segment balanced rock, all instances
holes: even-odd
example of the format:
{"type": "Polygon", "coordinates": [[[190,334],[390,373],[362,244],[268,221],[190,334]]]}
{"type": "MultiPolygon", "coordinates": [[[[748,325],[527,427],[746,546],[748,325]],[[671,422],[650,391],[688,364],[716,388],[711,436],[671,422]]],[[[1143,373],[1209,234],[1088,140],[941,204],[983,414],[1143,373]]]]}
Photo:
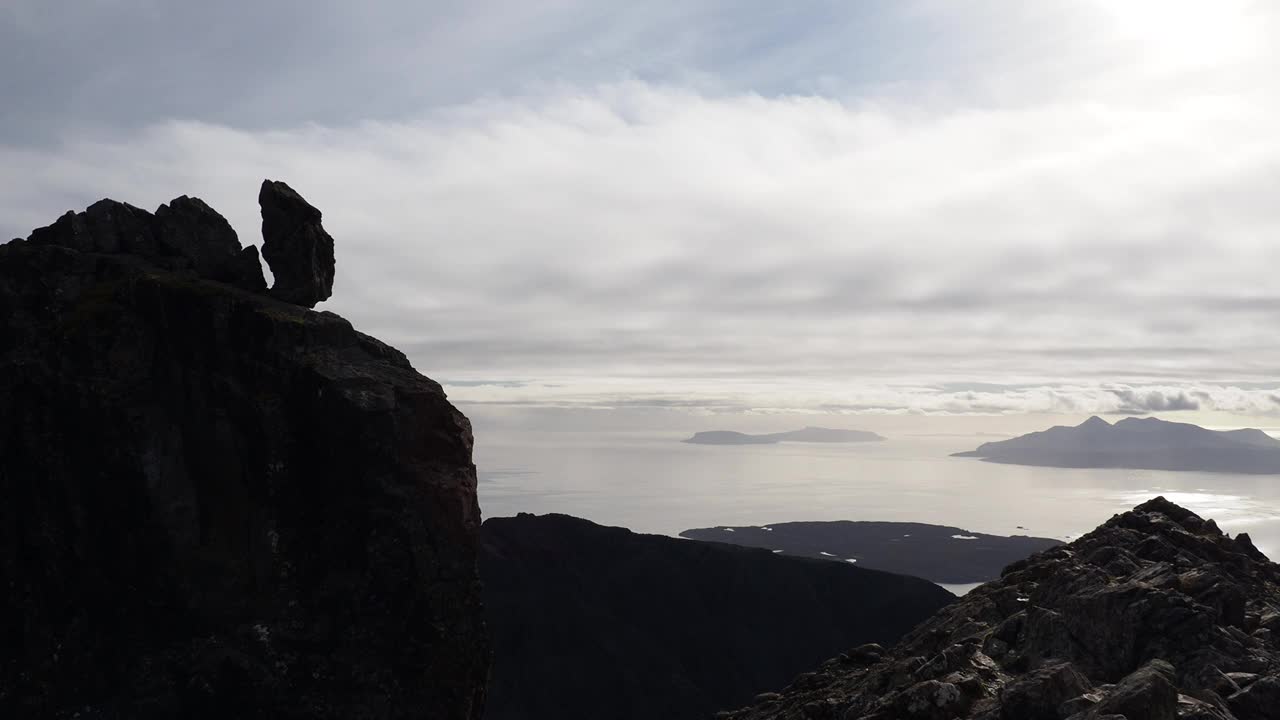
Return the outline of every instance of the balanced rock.
{"type": "Polygon", "coordinates": [[[284,182],[264,180],[259,195],[262,219],[263,255],[276,279],[270,293],[277,299],[311,308],[331,296],[335,273],[334,240],[321,225],[321,212],[284,182]]]}

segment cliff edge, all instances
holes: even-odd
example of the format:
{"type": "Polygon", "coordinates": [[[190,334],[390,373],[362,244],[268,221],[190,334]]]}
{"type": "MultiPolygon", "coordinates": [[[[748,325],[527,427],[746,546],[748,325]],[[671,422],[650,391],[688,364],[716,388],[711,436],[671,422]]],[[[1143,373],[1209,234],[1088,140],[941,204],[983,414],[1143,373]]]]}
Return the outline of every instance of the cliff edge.
{"type": "Polygon", "coordinates": [[[0,717],[160,718],[479,718],[488,660],[475,562],[479,523],[470,425],[437,384],[417,373],[399,351],[357,331],[338,315],[306,309],[328,296],[332,285],[332,240],[320,226],[320,214],[283,183],[264,183],[261,199],[277,288],[267,291],[255,248],[244,248],[223,218],[198,199],[181,197],[151,213],[107,199],[0,248],[0,613],[0,717]]]}

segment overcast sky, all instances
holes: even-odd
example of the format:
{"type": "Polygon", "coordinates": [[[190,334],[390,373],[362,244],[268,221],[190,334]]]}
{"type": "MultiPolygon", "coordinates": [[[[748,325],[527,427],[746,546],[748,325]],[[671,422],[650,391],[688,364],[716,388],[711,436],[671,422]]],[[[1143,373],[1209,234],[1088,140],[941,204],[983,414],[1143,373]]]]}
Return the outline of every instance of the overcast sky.
{"type": "Polygon", "coordinates": [[[259,243],[256,190],[263,177],[286,180],[322,210],[338,245],[335,296],[323,306],[405,350],[421,369],[470,406],[542,406],[874,413],[1232,413],[1256,417],[1280,412],[1280,163],[1279,6],[1272,2],[1167,0],[885,0],[778,3],[772,0],[345,1],[4,0],[0,13],[0,237],[20,236],[105,195],[151,209],[178,194],[201,196],[230,219],[245,243],[259,243]]]}

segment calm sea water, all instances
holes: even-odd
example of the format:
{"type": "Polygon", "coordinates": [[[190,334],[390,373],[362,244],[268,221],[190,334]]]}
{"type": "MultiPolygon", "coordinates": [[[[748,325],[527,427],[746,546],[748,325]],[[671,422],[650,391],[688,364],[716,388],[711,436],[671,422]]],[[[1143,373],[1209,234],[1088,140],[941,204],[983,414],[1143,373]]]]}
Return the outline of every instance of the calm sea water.
{"type": "Polygon", "coordinates": [[[971,449],[990,437],[906,437],[868,444],[791,444],[744,446],[705,446],[680,443],[686,432],[525,433],[481,436],[476,447],[480,502],[485,517],[506,516],[521,512],[569,514],[642,532],[674,535],[684,529],[714,525],[753,525],[803,520],[868,520],[925,522],[1002,535],[1025,534],[1068,540],[1088,531],[1113,515],[1159,494],[1215,520],[1226,532],[1249,532],[1264,553],[1280,556],[1280,477],[1131,470],[1056,469],[1002,465],[948,456],[952,452],[971,449]]]}

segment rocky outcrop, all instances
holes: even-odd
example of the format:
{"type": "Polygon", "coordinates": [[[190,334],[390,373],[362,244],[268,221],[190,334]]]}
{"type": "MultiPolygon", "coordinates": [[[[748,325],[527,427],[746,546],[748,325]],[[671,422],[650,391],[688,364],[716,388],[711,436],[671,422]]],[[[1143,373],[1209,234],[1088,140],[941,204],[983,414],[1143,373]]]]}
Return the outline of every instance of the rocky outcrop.
{"type": "Polygon", "coordinates": [[[180,198],[152,213],[107,200],[0,248],[0,619],[0,717],[99,718],[478,718],[488,657],[474,560],[479,521],[469,421],[448,402],[438,384],[416,373],[403,354],[360,332],[335,314],[315,312],[262,295],[262,272],[223,219],[198,199],[180,198]]]}
{"type": "Polygon", "coordinates": [[[266,288],[256,248],[242,248],[235,232],[223,217],[199,199],[183,196],[159,207],[154,215],[133,206],[107,199],[99,201],[80,213],[68,212],[52,225],[35,230],[29,237],[30,244],[71,249],[85,253],[123,255],[145,258],[149,263],[163,269],[191,273],[204,278],[226,282],[247,290],[260,291],[266,288]]]}
{"type": "Polygon", "coordinates": [[[331,296],[335,273],[334,240],[321,226],[321,213],[284,182],[265,180],[260,188],[259,201],[262,217],[263,255],[276,279],[270,294],[284,301],[310,307],[331,296]]]}
{"type": "Polygon", "coordinates": [[[951,720],[955,718],[991,720],[1261,720],[1278,717],[1280,701],[1280,567],[1268,561],[1243,534],[1232,540],[1212,523],[1160,497],[1112,519],[1086,536],[1009,566],[999,580],[976,589],[916,628],[888,653],[851,664],[843,659],[830,660],[777,695],[723,716],[741,719],[951,720]]]}
{"type": "MultiPolygon", "coordinates": [[[[563,515],[521,516],[490,519],[483,524],[480,566],[495,655],[486,720],[700,719],[725,706],[744,703],[832,655],[866,643],[892,643],[923,619],[955,598],[929,581],[824,561],[783,557],[764,550],[638,534],[563,515]]],[[[877,651],[878,645],[859,649],[858,658],[877,651]]]]}

